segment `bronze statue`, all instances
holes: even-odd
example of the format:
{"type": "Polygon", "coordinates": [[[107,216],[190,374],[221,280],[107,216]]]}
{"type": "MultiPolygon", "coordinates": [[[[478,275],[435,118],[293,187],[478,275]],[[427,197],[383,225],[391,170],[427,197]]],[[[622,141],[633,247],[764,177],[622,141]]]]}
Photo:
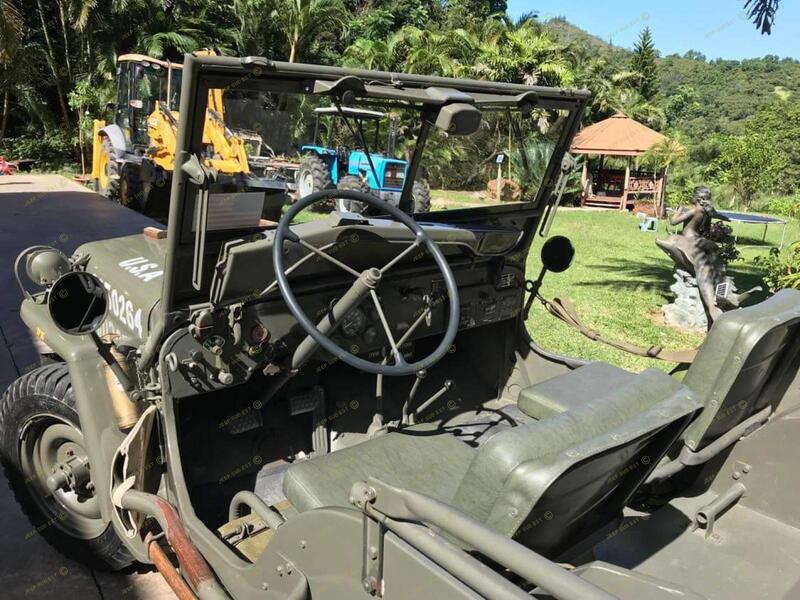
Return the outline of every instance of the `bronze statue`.
{"type": "Polygon", "coordinates": [[[705,309],[709,326],[726,308],[737,308],[756,288],[743,294],[737,294],[732,278],[726,276],[726,264],[721,258],[718,244],[708,237],[712,219],[729,220],[715,210],[712,203],[710,189],[704,186],[700,186],[694,189],[693,207],[679,211],[669,220],[672,225],[684,224],[681,233],[669,235],[665,240],[656,240],[656,244],[672,258],[678,270],[678,274],[683,271],[694,277],[705,309]]]}

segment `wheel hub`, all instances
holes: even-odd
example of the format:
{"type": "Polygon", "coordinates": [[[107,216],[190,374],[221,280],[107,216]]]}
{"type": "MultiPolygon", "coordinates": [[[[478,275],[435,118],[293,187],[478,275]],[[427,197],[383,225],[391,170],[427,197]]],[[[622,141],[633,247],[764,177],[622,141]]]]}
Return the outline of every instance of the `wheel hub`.
{"type": "Polygon", "coordinates": [[[300,193],[301,197],[306,196],[314,192],[314,186],[313,175],[310,171],[303,174],[300,180],[300,193]]]}
{"type": "Polygon", "coordinates": [[[29,487],[32,498],[49,518],[49,522],[75,537],[84,538],[94,538],[105,529],[91,476],[91,469],[81,431],[71,424],[56,415],[44,414],[30,419],[26,425],[20,441],[20,462],[22,473],[29,487]]]}
{"type": "Polygon", "coordinates": [[[76,494],[83,493],[92,493],[94,488],[90,478],[90,471],[88,458],[80,447],[76,450],[70,449],[65,451],[68,457],[66,461],[56,463],[52,468],[52,473],[46,480],[46,484],[49,490],[54,493],[60,490],[70,490],[76,494]]]}

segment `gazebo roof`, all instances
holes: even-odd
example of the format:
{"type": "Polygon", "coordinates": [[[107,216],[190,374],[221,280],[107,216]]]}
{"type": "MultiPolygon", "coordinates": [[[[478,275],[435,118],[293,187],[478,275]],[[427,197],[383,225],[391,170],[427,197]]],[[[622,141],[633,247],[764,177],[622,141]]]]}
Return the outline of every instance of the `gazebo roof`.
{"type": "Polygon", "coordinates": [[[577,154],[585,154],[619,156],[638,156],[644,153],[654,145],[665,139],[663,135],[628,117],[624,113],[619,112],[611,117],[587,127],[580,131],[573,141],[570,151],[577,154]]]}

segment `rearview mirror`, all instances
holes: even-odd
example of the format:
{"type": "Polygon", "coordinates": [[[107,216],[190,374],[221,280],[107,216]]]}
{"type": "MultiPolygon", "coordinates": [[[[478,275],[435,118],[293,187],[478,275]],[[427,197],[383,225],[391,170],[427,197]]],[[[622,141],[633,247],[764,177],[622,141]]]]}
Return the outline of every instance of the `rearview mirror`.
{"type": "Polygon", "coordinates": [[[62,331],[70,335],[82,335],[94,333],[102,324],[106,316],[108,306],[106,290],[98,278],[89,273],[78,271],[72,271],[61,276],[50,288],[47,302],[50,315],[56,326],[62,331]]]}
{"type": "Polygon", "coordinates": [[[564,272],[570,267],[575,254],[574,248],[570,240],[564,236],[553,236],[544,243],[541,250],[541,260],[544,268],[550,272],[559,273],[564,272]]]}
{"type": "Polygon", "coordinates": [[[469,104],[459,103],[453,103],[442,107],[436,120],[435,125],[440,129],[451,135],[469,135],[475,132],[479,128],[482,117],[481,111],[475,107],[469,104]]]}

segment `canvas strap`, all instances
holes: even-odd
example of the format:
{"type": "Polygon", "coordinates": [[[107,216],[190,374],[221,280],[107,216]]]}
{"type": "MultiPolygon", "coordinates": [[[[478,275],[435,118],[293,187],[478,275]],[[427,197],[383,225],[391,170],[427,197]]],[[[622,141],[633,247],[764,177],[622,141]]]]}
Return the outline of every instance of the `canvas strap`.
{"type": "Polygon", "coordinates": [[[578,330],[589,339],[611,346],[625,352],[640,356],[669,362],[690,363],[696,358],[697,349],[674,351],[666,351],[660,346],[655,345],[648,348],[642,347],[626,342],[608,339],[584,324],[577,315],[574,305],[571,300],[556,297],[551,302],[540,296],[538,296],[550,314],[561,320],[570,326],[578,330]]]}

